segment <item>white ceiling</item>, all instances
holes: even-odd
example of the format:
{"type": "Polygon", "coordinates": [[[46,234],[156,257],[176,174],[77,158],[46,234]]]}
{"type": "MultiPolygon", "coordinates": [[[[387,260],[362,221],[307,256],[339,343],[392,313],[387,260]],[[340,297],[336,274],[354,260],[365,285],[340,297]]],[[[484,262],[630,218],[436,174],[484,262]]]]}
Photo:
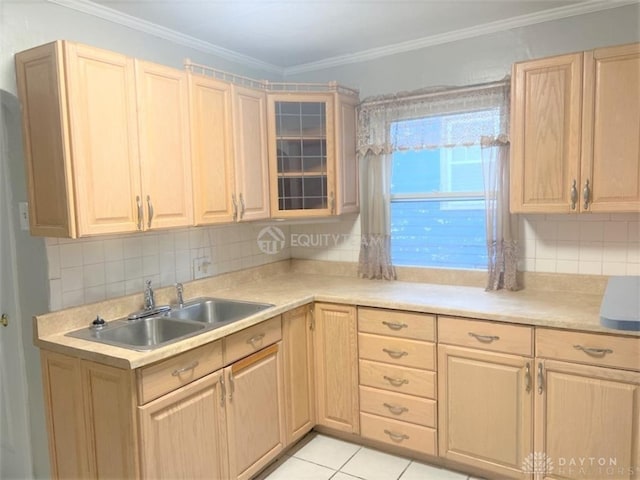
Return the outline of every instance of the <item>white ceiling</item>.
{"type": "Polygon", "coordinates": [[[149,22],[220,49],[223,53],[261,62],[280,70],[311,69],[315,66],[341,63],[393,53],[504,29],[624,5],[630,1],[576,0],[465,0],[182,0],[49,0],[57,3],[90,5],[106,16],[118,15],[127,20],[142,20],[145,25],[149,22]]]}

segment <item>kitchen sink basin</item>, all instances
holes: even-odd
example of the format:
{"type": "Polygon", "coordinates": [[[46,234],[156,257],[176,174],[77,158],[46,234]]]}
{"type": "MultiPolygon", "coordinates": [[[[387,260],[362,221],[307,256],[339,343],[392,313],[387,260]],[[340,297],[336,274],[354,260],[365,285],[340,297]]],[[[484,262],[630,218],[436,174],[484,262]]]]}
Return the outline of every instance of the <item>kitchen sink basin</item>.
{"type": "Polygon", "coordinates": [[[221,326],[247,317],[273,306],[269,304],[206,297],[196,299],[186,302],[182,308],[174,307],[167,315],[172,318],[199,322],[213,326],[221,326]]]}
{"type": "Polygon", "coordinates": [[[166,316],[154,316],[135,320],[118,320],[111,322],[100,328],[85,328],[69,333],[68,335],[86,340],[90,340],[136,350],[149,350],[183,339],[206,330],[206,325],[200,323],[174,319],[166,316]]]}
{"type": "Polygon", "coordinates": [[[122,319],[74,331],[67,334],[72,337],[99,342],[129,349],[147,351],[207,331],[224,326],[252,315],[273,306],[268,304],[204,297],[188,301],[182,307],[174,306],[167,312],[134,319],[122,319]]]}

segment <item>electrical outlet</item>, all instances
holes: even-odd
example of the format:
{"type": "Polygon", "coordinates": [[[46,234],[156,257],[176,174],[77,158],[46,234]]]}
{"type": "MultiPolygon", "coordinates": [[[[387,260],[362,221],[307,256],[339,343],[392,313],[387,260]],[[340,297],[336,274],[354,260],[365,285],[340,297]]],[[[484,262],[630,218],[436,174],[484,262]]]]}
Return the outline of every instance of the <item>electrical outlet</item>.
{"type": "Polygon", "coordinates": [[[19,208],[19,216],[20,226],[21,230],[25,231],[29,231],[29,219],[28,202],[19,202],[18,206],[19,208]]]}
{"type": "Polygon", "coordinates": [[[204,256],[193,259],[193,273],[194,279],[198,279],[211,276],[212,267],[211,258],[208,256],[204,256]]]}

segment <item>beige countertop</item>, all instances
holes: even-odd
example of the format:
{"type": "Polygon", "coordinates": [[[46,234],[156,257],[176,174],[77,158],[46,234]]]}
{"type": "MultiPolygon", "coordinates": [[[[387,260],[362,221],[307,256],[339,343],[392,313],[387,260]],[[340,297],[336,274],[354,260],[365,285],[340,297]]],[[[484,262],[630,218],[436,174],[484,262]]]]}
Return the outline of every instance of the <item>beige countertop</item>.
{"type": "MultiPolygon", "coordinates": [[[[232,324],[188,338],[148,352],[141,352],[65,336],[68,332],[87,326],[98,314],[108,321],[122,317],[140,307],[141,295],[121,298],[50,313],[35,317],[35,343],[38,347],[80,357],[123,368],[137,368],[218,339],[299,306],[315,301],[377,307],[483,319],[546,327],[579,330],[640,337],[640,332],[619,331],[602,327],[598,318],[602,294],[527,289],[516,292],[499,291],[487,292],[479,287],[367,280],[350,277],[290,272],[277,266],[231,276],[225,280],[213,278],[185,284],[185,299],[208,296],[272,303],[274,307],[232,324]]],[[[158,303],[170,303],[173,299],[173,289],[167,288],[157,293],[158,303]]]]}

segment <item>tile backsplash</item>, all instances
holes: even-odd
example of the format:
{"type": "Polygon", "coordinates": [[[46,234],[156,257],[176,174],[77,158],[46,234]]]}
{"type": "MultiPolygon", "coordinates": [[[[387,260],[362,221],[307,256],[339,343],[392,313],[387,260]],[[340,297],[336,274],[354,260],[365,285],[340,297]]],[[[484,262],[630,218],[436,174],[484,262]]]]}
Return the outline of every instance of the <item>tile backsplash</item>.
{"type": "MultiPolygon", "coordinates": [[[[360,217],[355,214],[338,219],[327,219],[286,224],[268,223],[229,225],[72,240],[46,238],[50,286],[50,309],[54,310],[115,297],[142,292],[145,280],[150,279],[156,287],[169,286],[177,282],[194,280],[194,262],[205,257],[211,260],[205,275],[216,275],[290,258],[348,262],[358,262],[360,241],[360,217]],[[275,226],[284,240],[284,247],[276,253],[262,253],[258,240],[274,233],[275,226]]],[[[519,271],[601,275],[640,275],[640,214],[584,214],[580,215],[528,215],[519,217],[519,236],[520,240],[519,271]]]]}
{"type": "MultiPolygon", "coordinates": [[[[603,275],[640,275],[640,214],[630,214],[530,215],[519,217],[519,270],[533,272],[603,275]]],[[[292,239],[298,237],[298,246],[291,245],[292,258],[353,262],[358,262],[360,237],[359,217],[338,223],[296,226],[291,227],[292,239]]]]}
{"type": "MultiPolygon", "coordinates": [[[[258,236],[265,225],[240,224],[215,227],[202,227],[127,235],[119,235],[72,240],[50,238],[46,239],[50,289],[50,311],[86,303],[142,292],[145,280],[150,280],[156,288],[172,285],[177,282],[186,282],[194,279],[194,264],[206,259],[209,263],[202,275],[211,276],[290,258],[290,251],[287,245],[275,254],[265,254],[259,249],[258,236]]],[[[288,227],[282,227],[284,231],[288,234],[288,227]]]]}

